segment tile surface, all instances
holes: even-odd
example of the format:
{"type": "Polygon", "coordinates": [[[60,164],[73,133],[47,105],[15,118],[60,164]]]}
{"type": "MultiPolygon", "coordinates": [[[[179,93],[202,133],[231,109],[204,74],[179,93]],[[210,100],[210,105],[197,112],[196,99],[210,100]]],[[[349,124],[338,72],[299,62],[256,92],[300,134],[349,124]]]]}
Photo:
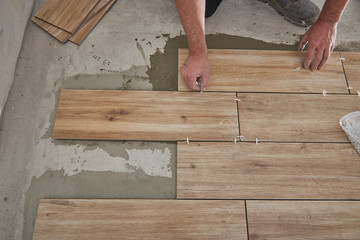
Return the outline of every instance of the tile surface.
{"type": "MultiPolygon", "coordinates": [[[[281,92],[304,93],[320,93],[324,90],[330,93],[347,93],[346,82],[339,57],[339,53],[334,52],[331,56],[324,68],[320,71],[312,72],[308,69],[302,68],[307,52],[266,50],[209,49],[208,54],[210,65],[210,83],[206,90],[208,91],[253,92],[281,92]],[[299,67],[299,71],[294,70],[299,67]]],[[[179,49],[178,74],[178,89],[182,91],[189,91],[182,77],[180,70],[188,55],[188,49],[179,49]]]]}
{"type": "Polygon", "coordinates": [[[358,91],[360,91],[360,52],[341,52],[341,57],[345,58],[345,60],[343,60],[343,64],[349,86],[350,88],[351,86],[350,92],[353,94],[358,94],[358,91]]]}
{"type": "Polygon", "coordinates": [[[44,199],[40,201],[33,240],[52,239],[146,239],[229,239],[247,240],[245,217],[244,201],[234,201],[158,200],[49,200],[44,199]]]}
{"type": "Polygon", "coordinates": [[[69,0],[48,0],[45,4],[35,15],[38,18],[44,21],[68,32],[73,33],[81,24],[91,11],[96,5],[100,0],[75,0],[77,1],[69,0]]]}
{"type": "Polygon", "coordinates": [[[58,40],[63,43],[65,43],[71,35],[72,34],[68,32],[61,29],[46,22],[34,16],[34,17],[31,18],[32,22],[33,22],[51,35],[58,40]]]}
{"type": "Polygon", "coordinates": [[[252,94],[240,93],[237,97],[241,100],[238,102],[240,125],[240,131],[244,141],[255,141],[256,139],[266,141],[284,141],[307,142],[349,142],[349,141],[339,124],[340,118],[349,113],[354,111],[358,111],[360,107],[360,97],[352,95],[329,95],[324,96],[321,94],[252,94]]]}
{"type": "Polygon", "coordinates": [[[356,199],[360,199],[360,156],[350,144],[292,143],[262,143],[258,144],[241,142],[236,144],[232,143],[224,143],[203,142],[187,144],[178,142],[177,157],[177,198],[197,199],[356,199]]]}
{"type": "Polygon", "coordinates": [[[360,202],[356,201],[352,202],[297,201],[247,201],[247,215],[250,240],[267,239],[267,240],[278,239],[298,240],[302,239],[317,240],[354,240],[360,238],[360,202]]]}
{"type": "Polygon", "coordinates": [[[71,37],[69,40],[74,43],[78,45],[80,45],[82,42],[102,18],[110,9],[116,1],[117,0],[100,0],[99,4],[98,4],[85,20],[85,24],[73,35],[71,37]]]}
{"type": "Polygon", "coordinates": [[[64,139],[101,139],[124,140],[165,140],[169,141],[180,140],[204,140],[215,141],[224,140],[231,141],[238,133],[238,127],[235,94],[229,93],[206,93],[202,94],[190,92],[173,92],[102,90],[62,90],[53,132],[53,138],[64,139]]]}

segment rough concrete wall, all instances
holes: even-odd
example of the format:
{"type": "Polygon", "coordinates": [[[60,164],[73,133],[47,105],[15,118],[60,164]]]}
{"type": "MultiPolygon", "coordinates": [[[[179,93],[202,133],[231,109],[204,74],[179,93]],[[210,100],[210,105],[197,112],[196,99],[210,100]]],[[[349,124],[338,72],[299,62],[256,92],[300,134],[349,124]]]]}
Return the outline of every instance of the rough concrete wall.
{"type": "Polygon", "coordinates": [[[0,118],[3,111],[10,87],[13,81],[15,69],[25,30],[26,25],[27,23],[33,6],[34,0],[6,0],[0,2],[0,67],[1,72],[0,74],[0,118]]]}

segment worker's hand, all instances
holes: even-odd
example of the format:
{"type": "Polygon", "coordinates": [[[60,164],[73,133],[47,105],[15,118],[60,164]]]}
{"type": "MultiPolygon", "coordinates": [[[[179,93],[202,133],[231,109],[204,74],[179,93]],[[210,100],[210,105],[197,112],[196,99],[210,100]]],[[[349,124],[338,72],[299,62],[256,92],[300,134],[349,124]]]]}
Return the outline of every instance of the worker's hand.
{"type": "Polygon", "coordinates": [[[312,27],[308,30],[302,38],[299,45],[299,50],[303,50],[306,45],[308,45],[306,59],[304,63],[304,68],[308,68],[311,62],[311,71],[320,70],[324,65],[330,56],[334,48],[335,44],[337,29],[337,23],[317,20],[319,21],[314,23],[312,27]]]}
{"type": "Polygon", "coordinates": [[[209,61],[207,55],[192,55],[190,54],[181,69],[181,72],[188,88],[192,90],[197,90],[204,91],[207,86],[208,86],[210,70],[209,61]],[[198,79],[198,84],[197,82],[198,79]],[[201,90],[200,88],[201,85],[201,90]]]}

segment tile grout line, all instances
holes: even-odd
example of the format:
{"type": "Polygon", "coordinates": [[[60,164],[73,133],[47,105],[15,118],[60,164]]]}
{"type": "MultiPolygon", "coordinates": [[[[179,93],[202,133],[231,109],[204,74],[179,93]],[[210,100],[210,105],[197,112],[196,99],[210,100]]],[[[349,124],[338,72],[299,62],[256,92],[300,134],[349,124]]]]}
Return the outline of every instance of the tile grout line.
{"type": "Polygon", "coordinates": [[[174,178],[175,184],[174,183],[175,187],[175,200],[178,200],[177,191],[178,173],[177,174],[178,166],[178,151],[179,153],[178,149],[179,143],[177,140],[176,145],[176,154],[174,170],[174,176],[175,174],[174,178]]]}
{"type": "MultiPolygon", "coordinates": [[[[323,93],[321,92],[263,92],[245,91],[217,91],[207,90],[203,93],[233,93],[240,94],[238,93],[245,94],[280,94],[287,95],[291,94],[298,95],[323,95],[323,93]]],[[[346,95],[344,96],[350,95],[346,93],[334,92],[330,92],[326,94],[333,95],[346,95]]],[[[189,92],[193,92],[197,93],[194,91],[189,91],[181,90],[175,92],[185,92],[183,93],[189,92]]],[[[126,91],[124,90],[116,90],[119,91],[126,91]]],[[[114,91],[116,91],[115,89],[114,91]]],[[[135,91],[134,89],[133,91],[135,91]]]]}
{"type": "MultiPolygon", "coordinates": [[[[296,198],[298,199],[290,198],[289,199],[283,198],[279,199],[273,198],[268,199],[262,198],[179,198],[175,199],[163,199],[166,200],[174,200],[195,201],[241,201],[239,200],[248,201],[280,201],[303,202],[359,202],[360,204],[360,199],[322,199],[318,198],[312,199],[308,199],[296,198]]],[[[156,199],[154,200],[158,200],[160,199],[156,199]]]]}
{"type": "MultiPolygon", "coordinates": [[[[239,136],[241,136],[240,123],[239,108],[238,103],[239,105],[239,101],[236,101],[236,108],[237,114],[238,128],[239,138],[240,140],[238,141],[241,141],[241,137],[239,136]]],[[[234,93],[236,94],[236,99],[238,99],[238,93],[234,93]]]]}
{"type": "Polygon", "coordinates": [[[248,221],[247,206],[247,200],[244,200],[245,208],[245,214],[246,226],[247,236],[247,240],[250,240],[249,233],[248,221]]]}
{"type": "MultiPolygon", "coordinates": [[[[319,141],[292,141],[278,140],[280,141],[272,140],[262,140],[258,142],[265,143],[275,143],[298,144],[302,143],[315,144],[351,144],[351,142],[350,141],[344,142],[339,142],[319,141]]],[[[232,143],[235,141],[227,140],[194,140],[189,142],[196,143],[232,143]]],[[[257,141],[245,140],[244,140],[240,142],[247,143],[254,143],[257,141]]],[[[182,139],[174,141],[176,142],[176,143],[180,142],[184,142],[184,140],[182,139]]],[[[155,142],[170,142],[165,140],[163,141],[152,141],[155,142]]],[[[131,141],[143,141],[141,140],[128,140],[131,141]]],[[[113,141],[120,141],[118,140],[110,140],[113,141]]],[[[126,140],[119,140],[122,141],[128,141],[126,140]]],[[[173,141],[169,141],[172,142],[174,142],[173,141]]]]}
{"type": "Polygon", "coordinates": [[[341,58],[341,53],[339,50],[338,54],[339,52],[339,57],[343,71],[344,76],[345,78],[346,84],[348,89],[347,89],[349,94],[351,94],[351,92],[349,88],[349,84],[347,79],[346,72],[344,66],[342,58],[341,60],[342,56],[341,58]]]}

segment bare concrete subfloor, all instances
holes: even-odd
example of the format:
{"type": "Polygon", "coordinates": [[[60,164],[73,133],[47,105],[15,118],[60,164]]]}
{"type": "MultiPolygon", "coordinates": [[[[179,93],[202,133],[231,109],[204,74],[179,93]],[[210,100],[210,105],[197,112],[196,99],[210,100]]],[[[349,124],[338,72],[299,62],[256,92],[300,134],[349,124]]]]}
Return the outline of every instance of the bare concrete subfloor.
{"type": "MultiPolygon", "coordinates": [[[[177,82],[177,48],[186,46],[186,39],[173,2],[165,0],[136,0],[132,1],[118,1],[80,47],[70,43],[62,45],[30,22],[27,27],[14,81],[2,120],[0,133],[0,240],[21,239],[31,239],[36,215],[38,200],[42,198],[176,198],[176,143],[165,142],[93,141],[63,141],[55,140],[50,137],[59,93],[62,88],[93,89],[162,90],[176,90],[177,82]]],[[[274,49],[295,50],[297,42],[306,29],[287,23],[272,8],[255,0],[227,0],[222,3],[214,16],[206,20],[208,48],[263,49],[274,49]]],[[[337,49],[345,51],[360,51],[360,1],[351,1],[338,27],[337,49]]],[[[34,14],[47,0],[40,0],[35,3],[34,14]]],[[[321,7],[324,0],[313,1],[321,7]]]]}

